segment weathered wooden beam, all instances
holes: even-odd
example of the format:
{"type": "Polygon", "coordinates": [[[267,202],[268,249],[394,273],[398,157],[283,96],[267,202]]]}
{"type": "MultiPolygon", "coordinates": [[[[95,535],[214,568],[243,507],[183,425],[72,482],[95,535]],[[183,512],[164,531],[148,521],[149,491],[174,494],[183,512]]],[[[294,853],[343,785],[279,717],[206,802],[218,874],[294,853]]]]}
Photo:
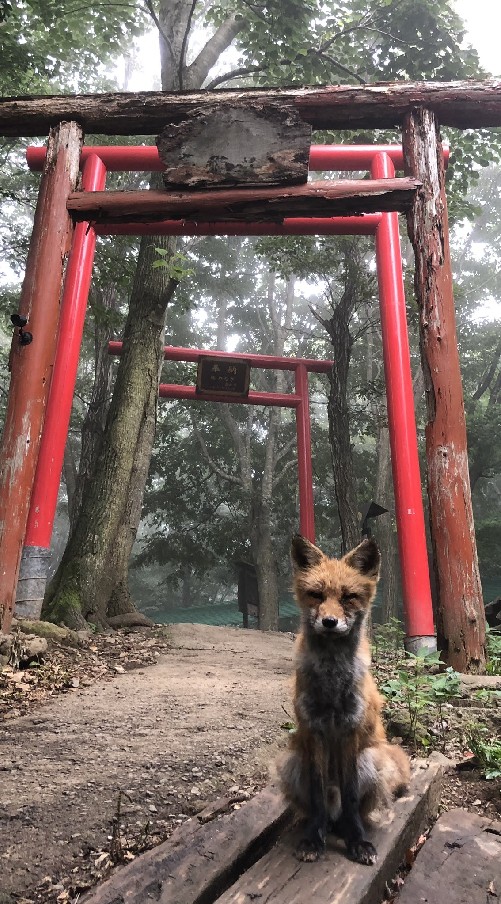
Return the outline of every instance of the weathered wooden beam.
{"type": "Polygon", "coordinates": [[[400,125],[405,114],[422,105],[432,110],[442,124],[462,128],[501,126],[501,79],[481,81],[383,83],[369,86],[336,86],[296,89],[250,89],[168,93],[160,92],[118,93],[87,95],[25,96],[0,99],[0,136],[30,136],[47,135],[48,129],[63,120],[77,120],[86,132],[115,135],[157,135],[167,123],[180,123],[192,110],[215,104],[221,109],[226,105],[258,108],[261,103],[275,103],[282,109],[289,106],[298,110],[302,118],[315,129],[385,128],[400,125]]]}
{"type": "Polygon", "coordinates": [[[78,177],[81,140],[81,130],[74,122],[64,123],[50,134],[19,306],[20,319],[13,339],[10,358],[11,377],[4,428],[0,450],[0,624],[5,633],[9,630],[36,466],[55,353],[64,272],[73,232],[73,223],[66,210],[67,197],[75,187],[78,177]]]}
{"type": "Polygon", "coordinates": [[[285,217],[330,217],[392,210],[403,211],[409,209],[414,194],[422,183],[413,179],[396,178],[376,180],[347,180],[310,183],[304,186],[256,189],[222,189],[214,191],[174,193],[154,190],[122,192],[73,192],[68,199],[68,208],[74,219],[103,223],[141,222],[168,219],[188,219],[200,222],[237,221],[280,221],[285,217]]]}
{"type": "Polygon", "coordinates": [[[485,619],[476,548],[468,466],[465,414],[456,330],[442,146],[436,117],[429,110],[418,110],[406,116],[403,132],[403,152],[406,171],[422,181],[424,188],[413,196],[413,206],[408,215],[408,228],[415,255],[415,285],[419,314],[420,341],[428,414],[426,433],[427,472],[432,544],[438,588],[437,632],[439,645],[445,652],[448,664],[461,672],[482,672],[485,668],[485,619]]]}

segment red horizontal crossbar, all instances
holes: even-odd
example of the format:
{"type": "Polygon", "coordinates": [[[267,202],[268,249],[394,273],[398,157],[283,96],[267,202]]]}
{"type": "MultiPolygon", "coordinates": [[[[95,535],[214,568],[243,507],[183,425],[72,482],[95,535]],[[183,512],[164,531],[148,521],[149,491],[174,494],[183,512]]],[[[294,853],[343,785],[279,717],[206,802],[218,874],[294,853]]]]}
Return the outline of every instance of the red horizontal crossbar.
{"type": "MultiPolygon", "coordinates": [[[[308,359],[252,354],[228,352],[209,350],[200,350],[183,347],[164,346],[164,359],[196,363],[202,358],[210,357],[244,361],[257,368],[295,371],[299,366],[304,366],[308,372],[327,373],[331,371],[333,362],[329,360],[308,359]]],[[[110,341],[108,345],[109,354],[120,355],[122,350],[122,341],[110,341]]]]}
{"type": "Polygon", "coordinates": [[[289,407],[294,408],[298,406],[303,398],[299,395],[295,394],[260,392],[250,390],[246,396],[239,396],[226,393],[206,393],[197,391],[197,387],[175,384],[159,384],[159,394],[161,398],[236,404],[246,404],[277,407],[289,407]]]}
{"type": "MultiPolygon", "coordinates": [[[[368,170],[375,155],[382,152],[389,154],[396,169],[403,169],[403,154],[400,146],[390,145],[312,145],[310,149],[309,170],[314,171],[336,170],[341,171],[368,170]]],[[[99,156],[109,171],[126,171],[137,172],[162,171],[165,167],[159,157],[157,146],[83,146],[81,153],[81,165],[92,154],[99,156]]],[[[26,154],[28,165],[34,171],[41,171],[45,158],[45,147],[28,147],[26,154]]]]}
{"type": "MultiPolygon", "coordinates": [[[[401,147],[396,145],[311,145],[310,150],[309,167],[310,171],[325,171],[329,170],[346,171],[358,171],[370,169],[374,157],[381,152],[389,156],[396,170],[403,169],[403,153],[401,147]]],[[[81,165],[92,154],[99,156],[109,171],[129,171],[137,172],[162,171],[164,166],[158,155],[157,146],[83,146],[81,153],[81,165]]],[[[27,162],[32,171],[41,171],[45,158],[45,147],[28,147],[26,154],[27,162]]],[[[443,149],[446,165],[449,158],[449,149],[446,145],[443,149]]]]}
{"type": "Polygon", "coordinates": [[[284,218],[283,223],[245,222],[213,222],[201,223],[185,220],[164,220],[153,223],[145,223],[93,224],[97,235],[179,235],[183,236],[194,235],[258,236],[265,235],[374,235],[381,221],[382,214],[374,213],[355,216],[324,218],[284,218]]]}

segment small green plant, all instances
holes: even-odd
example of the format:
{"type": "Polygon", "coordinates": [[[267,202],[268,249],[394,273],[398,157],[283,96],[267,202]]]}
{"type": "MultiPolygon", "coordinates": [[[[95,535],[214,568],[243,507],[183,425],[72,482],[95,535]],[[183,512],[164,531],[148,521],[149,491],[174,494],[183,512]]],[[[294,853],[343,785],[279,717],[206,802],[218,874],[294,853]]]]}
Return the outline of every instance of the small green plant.
{"type": "Polygon", "coordinates": [[[486,673],[492,675],[501,675],[501,629],[494,629],[487,625],[486,628],[487,633],[486,636],[487,658],[486,673]]]}
{"type": "Polygon", "coordinates": [[[496,740],[488,742],[483,738],[481,729],[476,727],[471,730],[468,739],[469,747],[476,757],[480,767],[486,779],[495,779],[501,777],[501,741],[496,740]]]}
{"type": "Polygon", "coordinates": [[[172,252],[172,250],[156,246],[155,250],[160,257],[152,262],[152,267],[156,269],[159,268],[167,269],[168,277],[178,282],[194,273],[194,269],[186,265],[189,263],[188,257],[179,251],[172,252]]]}
{"type": "Polygon", "coordinates": [[[446,721],[443,714],[443,706],[452,698],[460,695],[460,679],[458,674],[450,667],[442,671],[436,671],[440,665],[440,653],[422,650],[416,655],[408,653],[404,665],[397,672],[395,677],[388,679],[381,684],[381,690],[396,709],[404,712],[407,718],[409,736],[415,748],[421,746],[426,748],[432,745],[434,736],[438,736],[443,748],[445,744],[445,733],[446,721]],[[431,720],[437,727],[427,726],[431,720]]]}

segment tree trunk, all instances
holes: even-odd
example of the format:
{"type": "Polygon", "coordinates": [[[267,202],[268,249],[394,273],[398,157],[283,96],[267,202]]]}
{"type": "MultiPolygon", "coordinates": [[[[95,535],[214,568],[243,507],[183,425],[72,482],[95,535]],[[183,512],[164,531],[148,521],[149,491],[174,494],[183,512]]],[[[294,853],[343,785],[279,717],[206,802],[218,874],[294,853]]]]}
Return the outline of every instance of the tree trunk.
{"type": "Polygon", "coordinates": [[[253,509],[253,520],[251,540],[251,547],[256,570],[259,598],[259,629],[263,631],[268,630],[278,630],[279,625],[278,610],[278,571],[273,549],[273,541],[271,527],[271,513],[267,504],[263,503],[261,499],[256,499],[253,509]]]}
{"type": "Polygon", "coordinates": [[[118,609],[131,611],[130,598],[124,591],[127,563],[137,527],[136,520],[142,497],[154,432],[159,371],[163,358],[162,341],[166,306],[176,287],[163,268],[152,269],[159,239],[144,238],[138,262],[124,336],[124,345],[106,425],[106,437],[102,444],[97,468],[82,500],[79,516],[57,572],[48,590],[43,615],[57,622],[63,621],[71,627],[80,627],[87,621],[100,625],[106,624],[108,614],[119,615],[118,609]]]}
{"type": "Polygon", "coordinates": [[[420,344],[425,383],[428,413],[426,444],[432,541],[439,594],[439,608],[437,614],[437,636],[448,663],[459,671],[482,672],[485,668],[485,618],[477,556],[469,479],[464,408],[455,321],[452,274],[451,270],[443,158],[437,121],[430,110],[420,109],[407,116],[403,133],[403,144],[406,167],[427,186],[419,195],[408,219],[408,227],[415,254],[415,289],[419,308],[420,344]]]}
{"type": "Polygon", "coordinates": [[[333,367],[330,376],[330,386],[328,404],[329,436],[331,450],[335,492],[341,528],[342,554],[354,547],[360,541],[360,527],[350,431],[350,421],[348,399],[348,382],[352,343],[347,322],[343,317],[336,316],[336,311],[331,320],[332,330],[330,334],[333,351],[333,367]]]}
{"type": "MultiPolygon", "coordinates": [[[[88,479],[77,520],[59,568],[48,590],[44,606],[44,617],[79,628],[89,621],[104,626],[111,617],[113,624],[134,608],[128,588],[128,563],[140,516],[142,500],[155,431],[159,375],[163,360],[163,339],[166,310],[176,285],[165,267],[153,268],[157,245],[174,251],[175,240],[156,237],[142,237],[125,329],[123,347],[101,447],[92,479],[88,479]]],[[[186,47],[193,9],[191,0],[161,3],[159,16],[161,32],[162,88],[171,91],[182,87],[182,75],[196,63],[200,86],[215,61],[213,54],[222,52],[241,26],[231,17],[221,25],[190,66],[186,68],[186,47]]]]}
{"type": "Polygon", "coordinates": [[[341,529],[341,545],[343,554],[360,542],[360,527],[350,428],[349,397],[348,382],[353,340],[350,330],[350,321],[361,294],[361,279],[363,263],[360,258],[358,240],[343,240],[344,290],[341,299],[336,303],[331,295],[332,315],[327,319],[314,314],[328,332],[333,351],[333,365],[331,374],[328,404],[329,436],[331,451],[336,499],[341,529]]]}
{"type": "MultiPolygon", "coordinates": [[[[97,318],[95,325],[94,339],[95,355],[95,364],[94,381],[91,397],[82,428],[80,460],[75,489],[69,510],[70,518],[70,530],[74,529],[80,510],[82,500],[93,477],[98,461],[110,402],[113,370],[113,361],[108,352],[108,343],[110,339],[110,331],[108,326],[103,326],[97,318]]],[[[97,303],[107,310],[115,310],[117,303],[117,292],[111,284],[99,299],[91,298],[91,306],[97,303]]]]}

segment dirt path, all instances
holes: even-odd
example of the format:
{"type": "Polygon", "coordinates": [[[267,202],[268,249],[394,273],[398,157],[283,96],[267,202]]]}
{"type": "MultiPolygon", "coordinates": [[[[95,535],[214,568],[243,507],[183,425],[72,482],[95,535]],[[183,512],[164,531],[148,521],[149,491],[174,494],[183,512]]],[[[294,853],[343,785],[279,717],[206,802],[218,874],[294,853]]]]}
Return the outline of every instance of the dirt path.
{"type": "Polygon", "coordinates": [[[118,791],[122,791],[120,823],[126,852],[166,837],[174,826],[223,792],[251,793],[263,784],[278,746],[286,742],[280,726],[287,718],[282,707],[290,708],[289,676],[292,671],[292,637],[197,625],[177,625],[172,627],[172,648],[155,666],[119,674],[110,682],[77,688],[23,717],[7,721],[0,729],[0,904],[40,901],[72,901],[107,868],[113,819],[117,814],[118,791]]]}

